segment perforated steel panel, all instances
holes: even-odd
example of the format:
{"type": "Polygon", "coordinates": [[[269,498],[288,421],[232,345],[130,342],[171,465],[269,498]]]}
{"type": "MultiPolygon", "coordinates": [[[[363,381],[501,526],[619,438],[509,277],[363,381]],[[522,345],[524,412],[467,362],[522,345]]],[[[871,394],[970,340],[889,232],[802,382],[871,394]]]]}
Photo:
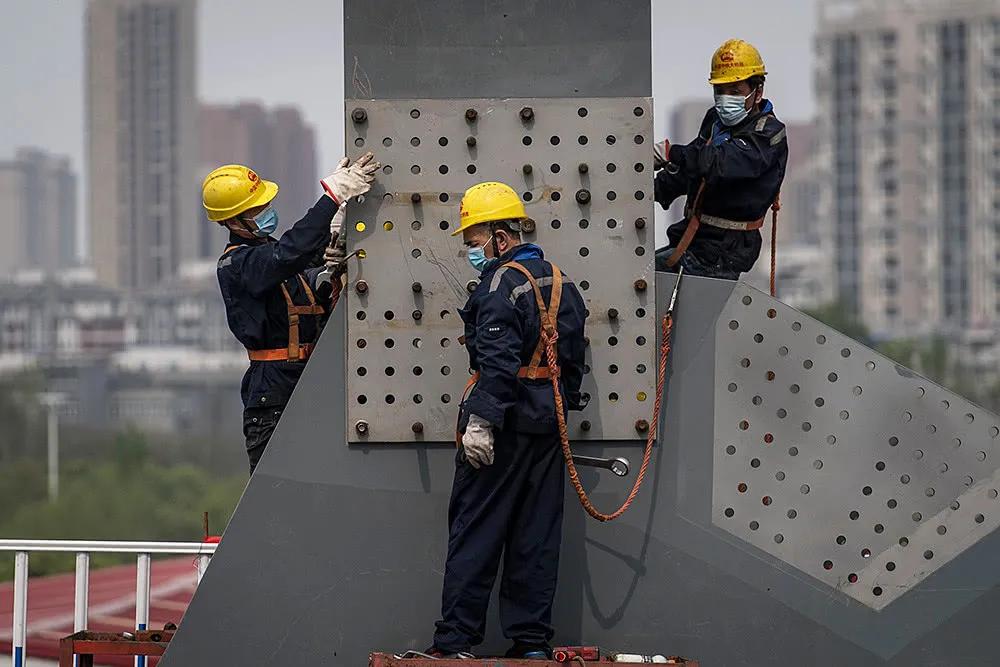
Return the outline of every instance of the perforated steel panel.
{"type": "Polygon", "coordinates": [[[880,610],[990,532],[1000,523],[1000,458],[997,417],[760,292],[741,284],[737,287],[717,323],[717,345],[713,515],[716,525],[872,608],[880,610]]]}
{"type": "Polygon", "coordinates": [[[477,274],[469,265],[460,239],[449,236],[457,228],[459,204],[463,191],[475,183],[498,179],[521,193],[537,231],[527,234],[580,288],[588,304],[589,366],[583,390],[593,398],[584,412],[571,414],[570,427],[572,438],[627,440],[645,436],[639,421],[648,419],[655,385],[653,279],[652,179],[650,164],[651,106],[649,98],[347,101],[347,141],[352,157],[372,149],[384,166],[375,187],[362,204],[351,203],[346,217],[351,249],[364,248],[366,259],[352,262],[348,276],[348,442],[453,441],[457,406],[469,374],[467,352],[457,341],[463,329],[456,311],[464,304],[477,274]]]}

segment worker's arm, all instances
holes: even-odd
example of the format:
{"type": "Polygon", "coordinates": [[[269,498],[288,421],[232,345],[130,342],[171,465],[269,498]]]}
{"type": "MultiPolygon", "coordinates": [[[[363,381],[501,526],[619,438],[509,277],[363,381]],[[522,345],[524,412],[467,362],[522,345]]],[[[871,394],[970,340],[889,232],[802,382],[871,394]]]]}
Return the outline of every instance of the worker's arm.
{"type": "Polygon", "coordinates": [[[664,209],[668,209],[676,198],[686,194],[689,190],[692,179],[686,174],[681,172],[669,164],[666,168],[660,170],[654,178],[654,199],[664,209]]]}
{"type": "Polygon", "coordinates": [[[785,143],[785,127],[773,117],[768,117],[760,130],[755,129],[749,134],[741,135],[717,145],[697,141],[687,145],[673,145],[670,149],[669,158],[686,177],[697,179],[706,178],[706,186],[713,186],[734,180],[758,178],[772,168],[778,160],[785,143]]]}
{"type": "Polygon", "coordinates": [[[338,207],[332,198],[324,195],[305,215],[280,237],[277,242],[247,247],[243,252],[240,274],[243,289],[256,298],[307,268],[313,256],[324,248],[329,238],[330,222],[338,207]]]}
{"type": "Polygon", "coordinates": [[[584,327],[586,316],[586,307],[581,295],[574,285],[564,285],[564,296],[569,302],[571,308],[572,320],[576,323],[568,331],[560,333],[560,342],[565,341],[565,347],[563,351],[566,356],[561,362],[561,375],[567,408],[571,410],[582,410],[585,406],[582,398],[581,389],[585,368],[586,341],[584,327]]]}
{"type": "Polygon", "coordinates": [[[523,334],[522,324],[509,297],[509,290],[499,289],[486,294],[479,304],[475,326],[475,334],[479,379],[465,403],[466,413],[480,416],[498,430],[503,428],[506,411],[515,404],[523,334]]]}

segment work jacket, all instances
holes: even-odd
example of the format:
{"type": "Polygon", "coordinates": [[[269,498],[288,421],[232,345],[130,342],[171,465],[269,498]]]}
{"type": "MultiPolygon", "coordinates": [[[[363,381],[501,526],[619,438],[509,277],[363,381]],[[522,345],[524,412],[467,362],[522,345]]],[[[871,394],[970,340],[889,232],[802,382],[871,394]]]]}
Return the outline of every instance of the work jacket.
{"type": "MultiPolygon", "coordinates": [[[[714,107],[707,112],[697,138],[687,145],[671,144],[667,158],[672,165],[658,171],[654,181],[654,199],[666,210],[678,196],[686,194],[689,207],[693,204],[703,179],[705,183],[701,214],[737,222],[750,222],[762,219],[778,195],[784,177],[788,153],[785,125],[775,117],[772,102],[764,99],[759,110],[734,127],[723,126],[714,107]]],[[[702,222],[688,250],[706,265],[716,265],[721,258],[733,271],[748,272],[759,257],[761,245],[761,232],[725,229],[702,222]]],[[[687,225],[687,216],[667,229],[669,247],[676,247],[687,225]]],[[[657,270],[664,270],[667,253],[662,249],[657,251],[657,270]]]]}
{"type": "MultiPolygon", "coordinates": [[[[518,377],[519,370],[529,365],[540,339],[540,318],[535,294],[525,275],[506,264],[514,260],[525,267],[537,281],[546,304],[550,303],[552,288],[552,265],[544,259],[543,251],[535,244],[522,244],[508,251],[494,265],[483,272],[478,285],[459,314],[464,322],[465,344],[469,353],[470,367],[478,373],[478,379],[461,407],[459,429],[464,430],[469,414],[477,414],[497,429],[538,434],[558,432],[551,381],[547,378],[533,379],[518,377]]],[[[578,288],[564,275],[557,319],[557,353],[565,409],[582,409],[581,385],[584,373],[586,307],[578,288]]],[[[546,365],[544,355],[541,364],[546,365]]]]}
{"type": "MultiPolygon", "coordinates": [[[[338,207],[330,197],[324,195],[307,213],[278,239],[247,240],[232,234],[229,245],[218,263],[217,274],[226,309],[229,327],[238,340],[250,351],[273,351],[280,356],[281,349],[288,350],[292,332],[287,294],[295,306],[305,308],[314,302],[326,312],[330,302],[330,286],[316,292],[316,278],[323,267],[310,267],[316,256],[329,242],[331,220],[338,207]]],[[[245,407],[285,406],[305,366],[305,361],[321,330],[324,314],[318,313],[298,315],[299,360],[252,361],[242,381],[241,394],[245,407]]]]}

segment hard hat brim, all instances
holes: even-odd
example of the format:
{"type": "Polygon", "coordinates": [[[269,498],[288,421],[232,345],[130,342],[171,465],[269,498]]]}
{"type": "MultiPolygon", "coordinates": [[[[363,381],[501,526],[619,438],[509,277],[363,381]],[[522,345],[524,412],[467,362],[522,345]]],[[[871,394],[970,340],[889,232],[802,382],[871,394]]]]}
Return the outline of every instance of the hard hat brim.
{"type": "Polygon", "coordinates": [[[208,220],[214,222],[221,222],[233,218],[254,207],[264,205],[272,201],[279,192],[279,186],[274,182],[261,179],[263,186],[259,192],[245,200],[236,206],[228,209],[206,209],[208,220]]]}

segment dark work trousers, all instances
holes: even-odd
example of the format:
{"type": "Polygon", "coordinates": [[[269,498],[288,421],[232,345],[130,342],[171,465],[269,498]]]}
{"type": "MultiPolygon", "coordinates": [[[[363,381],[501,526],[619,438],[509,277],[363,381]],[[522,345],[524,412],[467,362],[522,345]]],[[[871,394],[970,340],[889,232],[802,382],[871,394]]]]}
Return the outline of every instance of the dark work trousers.
{"type": "Polygon", "coordinates": [[[475,469],[465,459],[463,449],[459,449],[449,511],[449,539],[442,598],[442,619],[436,623],[434,646],[445,652],[467,651],[483,641],[489,599],[503,555],[503,570],[499,594],[501,623],[505,637],[521,644],[547,646],[553,635],[551,621],[553,600],[556,589],[562,527],[565,470],[558,435],[534,435],[505,431],[496,435],[494,464],[475,469]]]}
{"type": "Polygon", "coordinates": [[[244,409],[243,429],[246,441],[246,450],[248,457],[251,476],[272,435],[280,417],[283,408],[279,407],[256,408],[258,407],[244,409]]]}
{"type": "Polygon", "coordinates": [[[739,280],[740,272],[732,268],[725,257],[721,257],[713,264],[701,260],[690,248],[682,254],[677,264],[672,267],[667,266],[666,262],[675,249],[671,247],[657,249],[655,256],[655,267],[657,271],[677,273],[682,266],[686,275],[719,278],[729,280],[739,280]]]}

